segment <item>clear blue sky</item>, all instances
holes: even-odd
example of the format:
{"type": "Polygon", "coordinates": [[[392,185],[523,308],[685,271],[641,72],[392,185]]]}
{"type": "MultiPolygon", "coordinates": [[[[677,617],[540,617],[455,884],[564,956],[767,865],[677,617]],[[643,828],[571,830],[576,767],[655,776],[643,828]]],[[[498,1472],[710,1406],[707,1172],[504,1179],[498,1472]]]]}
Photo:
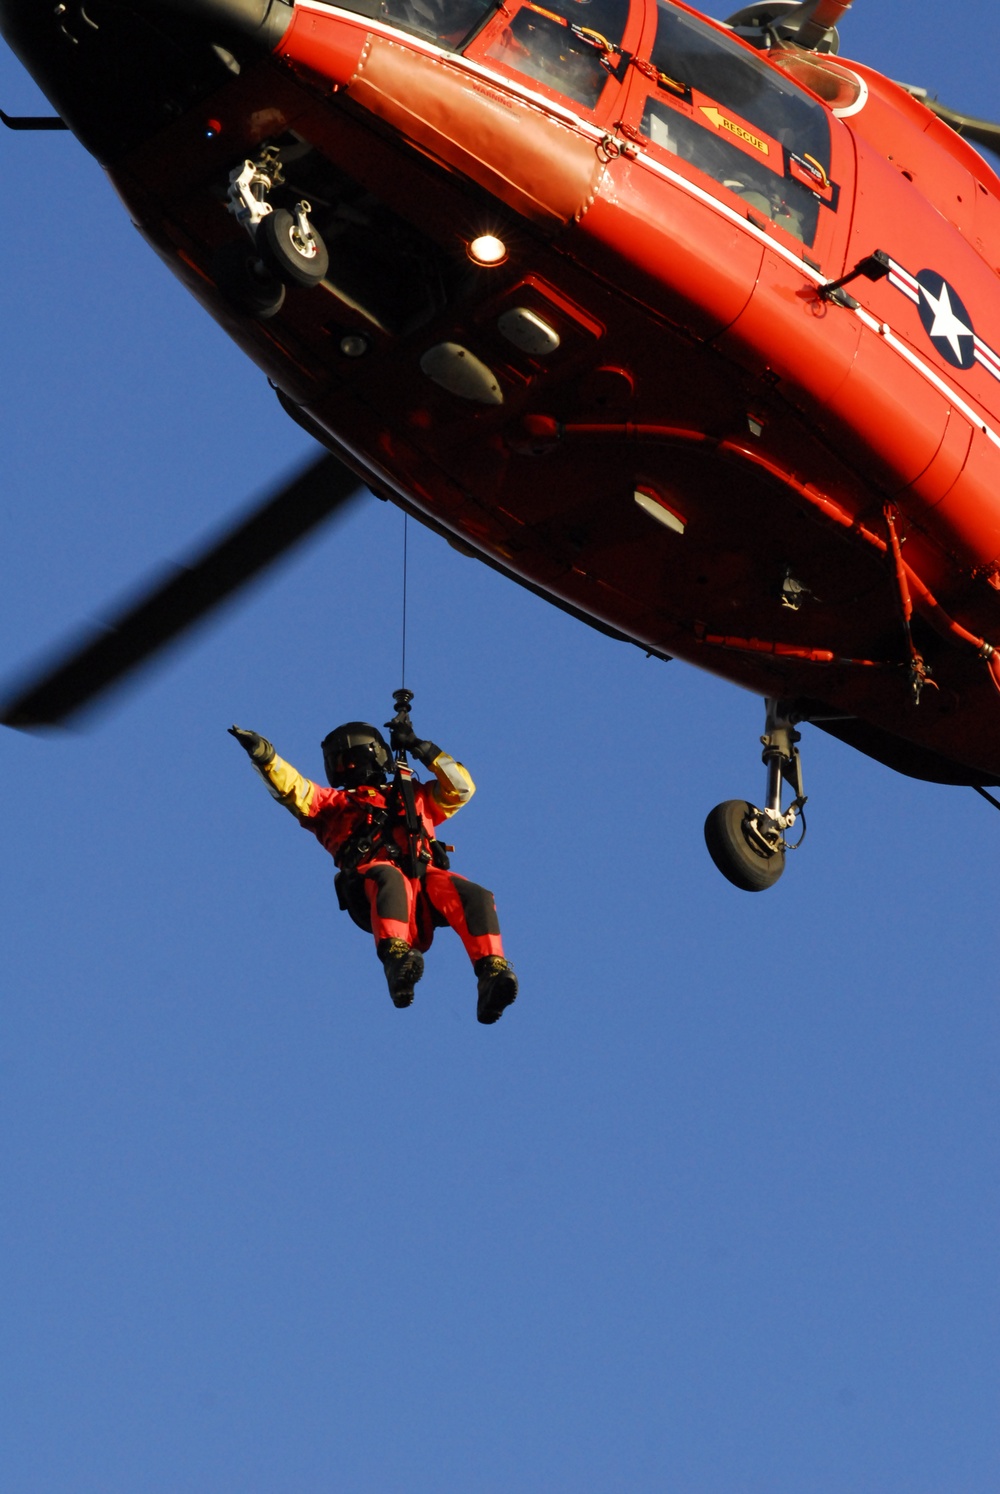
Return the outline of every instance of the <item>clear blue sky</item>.
{"type": "MultiPolygon", "coordinates": [[[[804,741],[810,836],[777,889],[754,898],[723,883],[703,848],[701,822],[713,803],[761,790],[759,701],[722,683],[599,637],[411,526],[410,679],[417,727],[466,760],[481,788],[454,827],[458,868],[494,887],[523,995],[496,1028],[476,1025],[472,976],[455,939],[439,934],[413,1009],[393,1010],[369,942],[334,908],[331,862],[265,795],[225,729],[233,719],[264,732],[305,772],[320,775],[319,738],[345,717],[387,718],[398,677],[401,516],[370,500],[79,735],[49,739],[3,734],[2,1354],[3,1488],[14,1494],[950,1494],[996,1494],[997,1461],[997,915],[1000,818],[971,793],[909,782],[809,730],[804,741]]],[[[255,371],[146,251],[95,166],[69,137],[4,137],[4,443],[0,500],[4,673],[172,557],[310,452],[255,371]]],[[[857,0],[844,50],[982,116],[996,112],[997,7],[857,0]]],[[[0,106],[11,113],[40,107],[29,81],[7,53],[0,55],[0,106]]]]}

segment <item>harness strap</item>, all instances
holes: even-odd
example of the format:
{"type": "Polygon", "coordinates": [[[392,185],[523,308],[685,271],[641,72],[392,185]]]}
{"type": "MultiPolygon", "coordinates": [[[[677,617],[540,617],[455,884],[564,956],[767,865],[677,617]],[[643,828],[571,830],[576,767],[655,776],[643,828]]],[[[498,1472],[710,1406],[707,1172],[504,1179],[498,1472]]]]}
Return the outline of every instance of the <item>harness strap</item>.
{"type": "Polygon", "coordinates": [[[391,838],[392,818],[388,808],[383,809],[369,806],[361,822],[357,824],[340,848],[335,859],[337,867],[348,872],[380,850],[385,850],[394,859],[398,859],[401,854],[398,847],[391,838]]]}
{"type": "Polygon", "coordinates": [[[408,874],[415,879],[421,878],[432,855],[427,844],[428,837],[417,811],[412,771],[401,755],[397,759],[392,791],[397,804],[402,806],[402,817],[408,840],[408,874]]]}

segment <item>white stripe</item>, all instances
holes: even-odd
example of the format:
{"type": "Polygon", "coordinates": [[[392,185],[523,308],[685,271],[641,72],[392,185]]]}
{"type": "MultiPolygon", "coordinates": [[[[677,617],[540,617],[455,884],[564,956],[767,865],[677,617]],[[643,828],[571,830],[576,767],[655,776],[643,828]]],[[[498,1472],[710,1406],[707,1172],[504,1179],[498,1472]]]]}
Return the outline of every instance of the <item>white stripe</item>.
{"type": "Polygon", "coordinates": [[[977,349],[975,356],[978,362],[995,378],[1000,382],[1000,364],[994,359],[987,358],[981,350],[977,349]]]}
{"type": "Polygon", "coordinates": [[[638,149],[636,159],[655,174],[661,176],[739,227],[798,270],[818,287],[828,283],[823,273],[805,261],[741,213],[664,165],[648,156],[646,152],[638,149]]]}
{"type": "Polygon", "coordinates": [[[888,277],[890,283],[899,290],[916,304],[920,305],[920,295],[918,290],[913,289],[909,283],[905,282],[893,270],[888,277]]]}
{"type": "Polygon", "coordinates": [[[1000,356],[977,336],[975,336],[974,341],[977,354],[982,360],[990,360],[999,371],[1000,369],[1000,356]]]}
{"type": "Polygon", "coordinates": [[[905,283],[905,288],[913,292],[918,299],[921,287],[919,281],[900,264],[890,258],[890,263],[892,270],[892,275],[896,276],[905,283]]]}

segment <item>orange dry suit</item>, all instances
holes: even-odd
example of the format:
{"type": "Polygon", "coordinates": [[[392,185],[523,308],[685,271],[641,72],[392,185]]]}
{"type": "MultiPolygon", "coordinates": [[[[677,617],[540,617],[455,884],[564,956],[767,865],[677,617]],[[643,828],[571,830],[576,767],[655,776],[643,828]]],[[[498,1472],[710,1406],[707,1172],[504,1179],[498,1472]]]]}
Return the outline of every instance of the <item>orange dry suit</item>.
{"type": "Polygon", "coordinates": [[[504,954],[493,893],[451,871],[443,845],[434,838],[433,830],[470,800],[476,787],[464,766],[442,751],[429,766],[436,777],[433,783],[413,782],[414,797],[426,859],[419,876],[409,875],[410,840],[393,785],[332,788],[307,780],[277,754],[265,766],[253,763],[272,793],[322,844],[338,865],[337,888],[341,904],[362,927],[370,927],[377,946],[383,939],[398,938],[423,951],[430,947],[435,926],[450,925],[460,937],[473,963],[487,955],[504,954]]]}

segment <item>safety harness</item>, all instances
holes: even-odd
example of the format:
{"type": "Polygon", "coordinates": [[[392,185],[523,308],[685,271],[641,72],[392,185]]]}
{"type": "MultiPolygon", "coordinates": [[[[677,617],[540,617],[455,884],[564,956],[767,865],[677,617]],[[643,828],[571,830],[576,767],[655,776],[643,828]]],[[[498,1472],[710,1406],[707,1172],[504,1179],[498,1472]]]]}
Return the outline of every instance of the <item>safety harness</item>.
{"type": "Polygon", "coordinates": [[[366,805],[358,823],[337,852],[336,863],[341,870],[350,871],[377,855],[382,855],[400,866],[407,876],[419,880],[430,861],[435,858],[431,848],[433,844],[424,827],[416,807],[412,768],[397,758],[394,777],[384,806],[366,805]],[[408,843],[406,851],[399,845],[394,833],[398,826],[405,828],[408,843]]]}
{"type": "MultiPolygon", "coordinates": [[[[407,761],[405,751],[397,747],[393,739],[395,753],[394,776],[384,806],[368,806],[363,817],[340,849],[336,863],[342,871],[351,872],[360,864],[380,853],[399,865],[406,875],[415,880],[421,879],[429,862],[446,869],[449,864],[445,848],[427,833],[416,806],[413,771],[407,761]],[[407,849],[403,850],[395,839],[394,830],[401,825],[406,831],[407,849]]],[[[394,692],[396,715],[387,725],[391,728],[410,726],[409,709],[414,694],[405,688],[394,692]]]]}

